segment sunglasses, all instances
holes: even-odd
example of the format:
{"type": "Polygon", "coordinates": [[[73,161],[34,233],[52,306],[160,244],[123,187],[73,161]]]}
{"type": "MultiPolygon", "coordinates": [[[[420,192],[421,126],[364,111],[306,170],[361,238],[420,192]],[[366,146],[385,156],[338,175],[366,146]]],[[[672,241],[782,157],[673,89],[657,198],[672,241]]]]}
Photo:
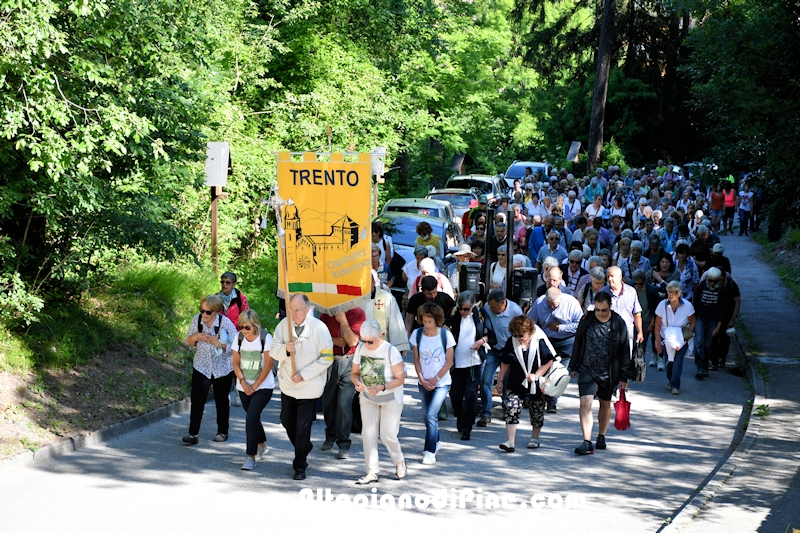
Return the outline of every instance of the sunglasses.
{"type": "Polygon", "coordinates": [[[581,263],[580,261],[574,260],[569,260],[569,263],[575,265],[580,265],[581,263]]]}
{"type": "Polygon", "coordinates": [[[250,325],[246,325],[241,328],[246,331],[250,331],[255,328],[254,327],[250,325]]]}
{"type": "Polygon", "coordinates": [[[465,312],[469,312],[473,309],[470,307],[462,307],[458,309],[460,310],[459,311],[465,312]]]}
{"type": "Polygon", "coordinates": [[[485,230],[486,228],[482,226],[478,226],[480,227],[476,227],[476,231],[479,230],[485,230]]]}
{"type": "Polygon", "coordinates": [[[215,312],[211,310],[206,310],[201,308],[200,311],[201,314],[204,314],[208,316],[212,315],[215,312]]]}
{"type": "Polygon", "coordinates": [[[221,280],[221,284],[224,285],[232,285],[235,283],[231,280],[223,280],[225,279],[221,280]]]}
{"type": "Polygon", "coordinates": [[[518,339],[522,339],[526,336],[523,334],[519,335],[515,335],[513,336],[518,339]]]}
{"type": "Polygon", "coordinates": [[[371,346],[373,345],[378,341],[374,340],[369,340],[361,339],[361,342],[365,344],[371,346]]]}

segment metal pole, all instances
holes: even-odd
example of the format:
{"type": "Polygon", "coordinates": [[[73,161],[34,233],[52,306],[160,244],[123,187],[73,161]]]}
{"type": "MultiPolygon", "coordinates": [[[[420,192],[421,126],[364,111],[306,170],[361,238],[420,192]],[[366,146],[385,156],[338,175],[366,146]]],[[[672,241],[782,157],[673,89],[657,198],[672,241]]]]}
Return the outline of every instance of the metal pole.
{"type": "MultiPolygon", "coordinates": [[[[293,342],[294,337],[293,324],[291,315],[289,285],[288,281],[285,232],[281,210],[284,205],[292,205],[291,200],[287,202],[281,199],[278,193],[278,185],[273,186],[273,196],[268,203],[275,209],[277,225],[277,233],[280,249],[280,261],[283,274],[283,288],[285,302],[287,310],[286,316],[287,324],[287,342],[293,342]]],[[[296,366],[296,357],[290,356],[291,371],[293,376],[297,373],[296,366]]]]}
{"type": "Polygon", "coordinates": [[[220,187],[211,187],[211,237],[212,259],[212,265],[215,275],[218,271],[218,198],[220,194],[220,187]]]}

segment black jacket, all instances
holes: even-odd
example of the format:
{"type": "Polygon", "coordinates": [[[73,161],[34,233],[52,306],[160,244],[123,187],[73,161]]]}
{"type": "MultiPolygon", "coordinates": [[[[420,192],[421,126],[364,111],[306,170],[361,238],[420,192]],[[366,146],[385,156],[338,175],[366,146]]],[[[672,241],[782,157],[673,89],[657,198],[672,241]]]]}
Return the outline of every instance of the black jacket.
{"type": "MultiPolygon", "coordinates": [[[[631,357],[627,326],[622,318],[616,312],[612,311],[610,320],[612,337],[610,345],[609,362],[609,386],[614,387],[617,383],[628,381],[630,376],[631,357]]],[[[569,365],[570,372],[579,371],[586,350],[586,332],[591,325],[598,322],[594,311],[590,311],[581,319],[575,337],[572,355],[569,365]]]]}

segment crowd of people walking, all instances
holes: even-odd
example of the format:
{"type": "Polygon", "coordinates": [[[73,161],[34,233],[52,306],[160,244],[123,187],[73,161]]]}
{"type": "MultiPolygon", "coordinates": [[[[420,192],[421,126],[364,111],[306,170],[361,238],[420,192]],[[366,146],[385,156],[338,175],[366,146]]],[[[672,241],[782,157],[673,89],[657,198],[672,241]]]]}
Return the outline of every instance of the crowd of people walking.
{"type": "Polygon", "coordinates": [[[483,195],[464,217],[465,244],[446,255],[441,242],[431,242],[430,226],[421,222],[414,257],[396,277],[389,267],[394,252],[390,237],[380,223],[373,224],[371,300],[365,306],[334,315],[316,314],[305,294],[293,294],[286,303],[287,314],[270,336],[236,285],[235,273],[223,273],[220,293],[202,298],[199,314],[192,319],[186,339],[196,350],[193,367],[189,434],[182,440],[197,445],[204,404],[213,386],[217,418],[216,442],[229,438],[230,388],[246,414],[246,456],[241,469],[250,470],[269,451],[261,419],[277,381],[280,387],[280,420],[294,448],[294,479],[305,479],[312,431],[319,401],[326,429],[321,451],[335,451],[338,459],[349,459],[353,431],[360,431],[366,472],[356,483],[367,484],[379,481],[378,437],[387,450],[397,479],[407,476],[407,463],[399,441],[407,369],[414,365],[425,427],[421,463],[432,466],[440,449],[439,422],[449,416],[445,400],[449,396],[460,439],[469,442],[473,428],[492,425],[495,397],[501,404],[506,439],[498,447],[504,454],[516,451],[516,432],[523,410],[528,409],[532,431],[526,448],[538,449],[545,418],[560,412],[550,378],[560,366],[578,385],[581,441],[573,452],[583,456],[605,448],[613,395],[626,387],[649,350],[650,363],[670,394],[680,395],[684,360],[693,353],[697,381],[726,366],[731,332],[739,312],[740,296],[719,234],[732,234],[734,213],[739,212],[739,236],[758,228],[758,196],[744,183],[738,189],[728,179],[706,186],[662,162],[651,171],[598,168],[595,176],[578,179],[563,170],[546,176],[529,173],[493,211],[483,195]],[[540,276],[536,297],[514,302],[506,286],[509,271],[535,266],[540,276]],[[488,283],[465,291],[460,279],[461,266],[478,263],[488,283]],[[592,403],[599,399],[597,434],[593,433],[592,403]],[[389,288],[405,287],[406,296],[395,300],[389,288]]]}

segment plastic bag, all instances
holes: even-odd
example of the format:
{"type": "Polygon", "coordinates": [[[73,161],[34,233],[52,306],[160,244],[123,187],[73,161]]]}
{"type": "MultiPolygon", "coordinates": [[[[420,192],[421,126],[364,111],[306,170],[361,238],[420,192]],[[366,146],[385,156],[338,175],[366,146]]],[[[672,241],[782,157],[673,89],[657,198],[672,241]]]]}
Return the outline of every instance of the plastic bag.
{"type": "Polygon", "coordinates": [[[630,427],[630,403],[626,398],[625,389],[621,389],[619,399],[614,405],[615,411],[615,416],[614,425],[616,429],[623,431],[630,427]]]}
{"type": "Polygon", "coordinates": [[[665,343],[668,348],[671,348],[677,352],[683,347],[685,341],[684,340],[682,329],[681,327],[674,326],[670,326],[665,329],[665,343]]]}

